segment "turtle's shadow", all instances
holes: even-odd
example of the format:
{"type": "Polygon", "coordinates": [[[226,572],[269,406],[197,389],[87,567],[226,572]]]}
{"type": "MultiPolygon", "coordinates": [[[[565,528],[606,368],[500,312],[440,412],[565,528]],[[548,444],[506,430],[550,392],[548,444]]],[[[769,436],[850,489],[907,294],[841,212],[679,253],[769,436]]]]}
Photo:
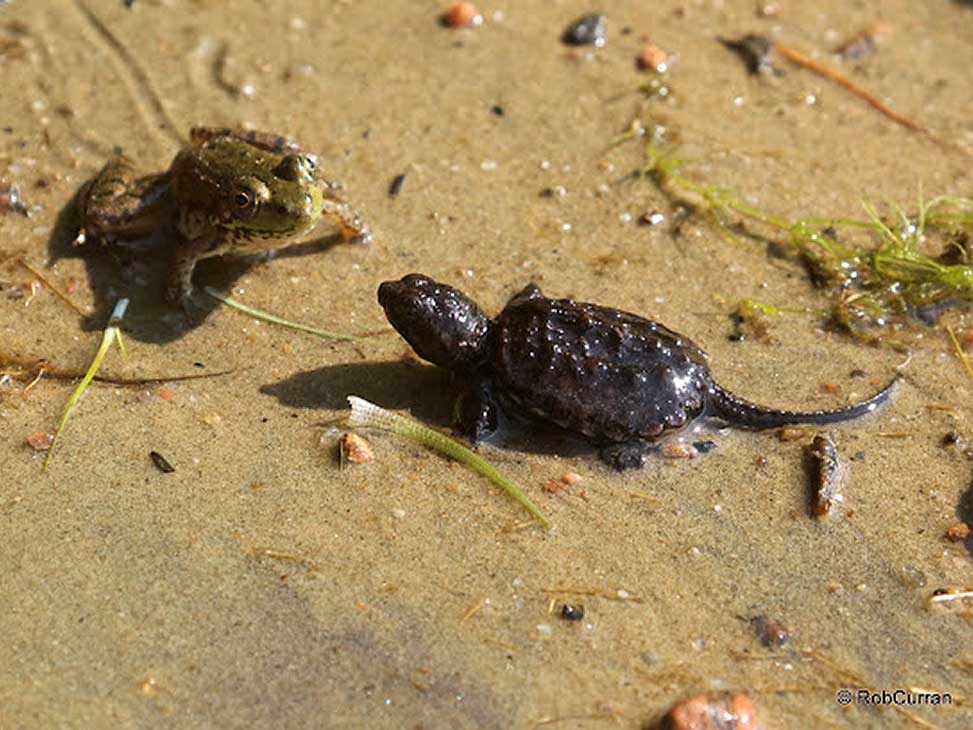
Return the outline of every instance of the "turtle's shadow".
{"type": "MultiPolygon", "coordinates": [[[[282,405],[292,408],[322,409],[336,411],[348,409],[348,395],[358,396],[390,410],[409,410],[416,419],[440,429],[454,427],[454,403],[468,391],[468,384],[443,369],[414,362],[400,361],[350,363],[325,366],[314,370],[295,373],[275,383],[263,385],[259,392],[275,397],[282,405]]],[[[594,447],[567,433],[540,423],[507,417],[501,409],[499,428],[487,442],[498,449],[568,457],[596,452],[594,447]]],[[[454,431],[453,435],[465,444],[468,440],[454,431]]]]}
{"type": "MultiPolygon", "coordinates": [[[[204,322],[220,303],[202,291],[204,285],[223,291],[229,290],[237,280],[259,262],[259,258],[232,255],[209,258],[199,262],[194,273],[196,292],[194,300],[198,310],[191,322],[179,308],[169,305],[164,298],[165,284],[171,257],[168,237],[176,234],[167,232],[158,234],[123,253],[115,254],[97,241],[78,245],[73,244],[80,229],[80,197],[84,189],[83,184],[59,213],[47,244],[48,268],[64,258],[81,258],[84,262],[89,283],[94,299],[94,311],[81,319],[82,331],[101,331],[106,325],[112,310],[119,298],[126,297],[131,301],[124,322],[124,333],[138,341],[159,344],[175,341],[204,322]]],[[[290,246],[274,255],[278,257],[307,255],[325,250],[338,242],[338,236],[331,236],[290,246]]]]}

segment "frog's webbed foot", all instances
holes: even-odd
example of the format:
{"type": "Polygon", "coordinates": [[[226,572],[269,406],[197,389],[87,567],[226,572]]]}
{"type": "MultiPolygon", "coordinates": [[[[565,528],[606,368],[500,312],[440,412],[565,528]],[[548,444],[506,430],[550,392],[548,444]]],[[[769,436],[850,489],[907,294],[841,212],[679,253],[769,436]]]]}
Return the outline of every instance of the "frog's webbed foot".
{"type": "Polygon", "coordinates": [[[372,232],[369,225],[365,223],[359,213],[346,202],[332,198],[325,198],[322,203],[322,214],[324,218],[337,227],[340,235],[344,242],[353,243],[369,243],[372,239],[372,232]]]}
{"type": "Polygon", "coordinates": [[[635,440],[627,442],[611,444],[601,448],[599,455],[604,462],[619,471],[642,467],[648,455],[657,450],[658,446],[654,443],[643,440],[635,440]]]}
{"type": "Polygon", "coordinates": [[[484,381],[476,384],[471,392],[461,397],[456,403],[456,418],[462,431],[469,436],[473,448],[496,431],[498,424],[498,416],[497,407],[490,384],[484,381]]]}

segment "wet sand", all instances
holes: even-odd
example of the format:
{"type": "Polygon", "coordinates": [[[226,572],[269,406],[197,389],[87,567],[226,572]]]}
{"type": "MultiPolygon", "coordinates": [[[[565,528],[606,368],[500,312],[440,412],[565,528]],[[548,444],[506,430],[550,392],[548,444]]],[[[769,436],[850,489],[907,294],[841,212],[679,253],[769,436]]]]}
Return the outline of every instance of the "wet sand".
{"type": "MultiPolygon", "coordinates": [[[[846,513],[824,523],[809,516],[803,440],[780,442],[774,434],[714,432],[717,449],[695,460],[653,460],[639,472],[613,473],[588,450],[555,435],[504,434],[480,451],[528,490],[557,526],[546,534],[495,489],[457,465],[388,433],[366,432],[377,460],[341,470],[334,456],[349,393],[446,427],[452,405],[449,377],[423,363],[390,331],[352,344],[321,341],[217,307],[194,329],[158,302],[158,283],[148,268],[125,325],[129,358],[110,353],[105,374],[151,378],[232,369],[226,376],[142,387],[93,386],[79,405],[47,473],[24,439],[52,429],[70,392],[69,382],[5,380],[1,387],[0,728],[239,727],[573,728],[649,726],[676,698],[711,689],[747,690],[768,728],[973,727],[968,699],[973,673],[969,618],[928,608],[934,589],[972,586],[970,546],[943,539],[946,527],[971,516],[971,462],[939,442],[954,427],[969,437],[970,381],[940,329],[922,329],[895,400],[878,414],[834,429],[850,469],[846,513]],[[841,686],[951,692],[953,707],[896,709],[837,705],[834,692],[841,686]],[[760,646],[748,620],[760,614],[783,621],[792,641],[779,651],[760,646]],[[570,471],[585,479],[565,493],[545,494],[541,485],[570,471]],[[583,621],[563,622],[557,612],[563,602],[585,606],[583,621]],[[154,449],[176,468],[163,475],[148,457],[154,449]]],[[[36,208],[30,217],[0,215],[0,350],[83,371],[119,289],[110,261],[58,245],[48,248],[61,210],[117,146],[151,171],[165,169],[191,124],[246,125],[290,135],[315,152],[374,228],[376,240],[247,265],[226,258],[199,267],[196,282],[228,287],[243,301],[291,319],[356,334],[387,328],[374,294],[379,281],[418,270],[461,287],[492,313],[530,280],[553,296],[572,296],[641,313],[690,336],[709,353],[717,379],[738,394],[776,407],[828,408],[871,393],[906,357],[887,348],[862,347],[800,314],[773,319],[772,342],[730,342],[732,303],[743,297],[820,309],[826,302],[799,264],[752,240],[730,245],[701,218],[674,223],[672,205],[654,187],[625,179],[643,160],[637,143],[608,148],[638,112],[642,34],[677,57],[665,79],[672,93],[657,109],[694,178],[731,187],[751,203],[783,215],[861,216],[862,197],[907,203],[924,194],[971,195],[970,157],[896,125],[836,86],[789,65],[781,78],[753,78],[715,38],[757,31],[836,63],[826,49],[878,19],[896,26],[874,55],[842,69],[894,107],[956,144],[971,144],[970,8],[949,1],[868,3],[781,4],[777,18],[757,18],[752,2],[610,3],[608,46],[573,54],[557,40],[566,22],[593,8],[577,2],[524,2],[484,6],[485,25],[469,32],[440,28],[437,3],[190,2],[21,0],[2,7],[0,172],[36,208]],[[92,317],[82,317],[45,288],[29,299],[30,273],[7,258],[21,255],[92,317]],[[652,210],[667,216],[658,227],[635,222],[652,210]],[[404,172],[403,190],[391,199],[388,185],[404,172]]]]}

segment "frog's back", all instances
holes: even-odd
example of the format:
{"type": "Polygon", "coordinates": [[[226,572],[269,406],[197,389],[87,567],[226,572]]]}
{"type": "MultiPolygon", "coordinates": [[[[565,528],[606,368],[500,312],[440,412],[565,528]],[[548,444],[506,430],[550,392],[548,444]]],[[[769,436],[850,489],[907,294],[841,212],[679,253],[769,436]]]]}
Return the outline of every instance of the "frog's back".
{"type": "Polygon", "coordinates": [[[701,413],[710,379],[705,354],[692,342],[657,323],[626,312],[590,304],[536,297],[512,302],[498,315],[494,356],[495,377],[503,393],[526,412],[601,442],[620,442],[657,437],[664,429],[681,427],[701,413]]]}

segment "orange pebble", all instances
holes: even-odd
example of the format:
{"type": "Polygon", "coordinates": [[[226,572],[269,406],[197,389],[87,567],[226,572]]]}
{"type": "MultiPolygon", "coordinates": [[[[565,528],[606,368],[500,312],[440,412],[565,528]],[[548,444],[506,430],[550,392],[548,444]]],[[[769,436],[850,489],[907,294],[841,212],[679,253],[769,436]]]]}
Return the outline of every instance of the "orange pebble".
{"type": "Polygon", "coordinates": [[[956,523],[948,528],[945,533],[945,537],[949,540],[958,542],[966,539],[970,534],[970,527],[965,523],[956,523]]]}
{"type": "Polygon", "coordinates": [[[639,67],[644,70],[652,70],[663,74],[668,68],[668,57],[665,51],[658,47],[653,45],[646,45],[636,59],[639,67]]]}
{"type": "Polygon", "coordinates": [[[746,694],[717,693],[708,693],[687,698],[675,704],[666,715],[661,726],[666,730],[757,730],[757,717],[756,708],[752,700],[746,694]]]}
{"type": "Polygon", "coordinates": [[[29,435],[26,439],[27,444],[37,452],[49,450],[53,442],[53,435],[46,433],[40,432],[29,435]]]}
{"type": "Polygon", "coordinates": [[[171,401],[175,397],[176,393],[172,390],[168,388],[160,388],[158,391],[158,396],[162,399],[167,401],[171,401]]]}
{"type": "Polygon", "coordinates": [[[468,28],[477,27],[483,23],[483,17],[477,10],[473,4],[468,2],[457,2],[448,9],[442,16],[442,21],[445,26],[452,28],[468,28]]]}

